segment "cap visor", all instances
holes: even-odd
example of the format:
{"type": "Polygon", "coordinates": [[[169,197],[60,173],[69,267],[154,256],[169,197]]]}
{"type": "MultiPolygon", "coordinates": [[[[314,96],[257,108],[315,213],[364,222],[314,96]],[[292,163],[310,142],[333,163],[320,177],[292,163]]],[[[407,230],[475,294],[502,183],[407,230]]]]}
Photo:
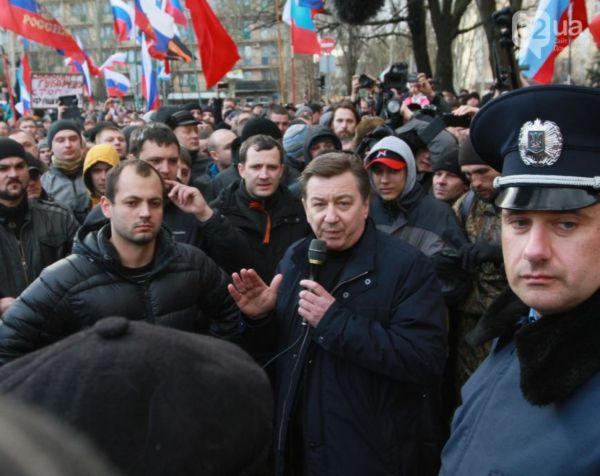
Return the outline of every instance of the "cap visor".
{"type": "Polygon", "coordinates": [[[378,158],[373,160],[368,163],[367,168],[371,167],[374,163],[380,163],[385,165],[395,170],[398,170],[406,168],[406,162],[398,160],[389,158],[378,158]]]}
{"type": "Polygon", "coordinates": [[[509,187],[500,191],[495,201],[496,205],[501,208],[514,210],[533,211],[565,211],[588,207],[600,201],[600,196],[584,189],[572,188],[536,187],[509,187]]]}

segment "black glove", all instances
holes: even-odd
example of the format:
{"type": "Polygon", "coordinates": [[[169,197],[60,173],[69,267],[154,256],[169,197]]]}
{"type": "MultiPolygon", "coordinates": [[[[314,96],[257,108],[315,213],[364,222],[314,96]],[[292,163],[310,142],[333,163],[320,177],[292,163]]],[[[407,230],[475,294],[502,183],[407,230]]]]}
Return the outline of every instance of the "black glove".
{"type": "Polygon", "coordinates": [[[476,267],[485,262],[490,262],[498,264],[502,262],[502,250],[500,244],[493,244],[483,241],[478,241],[475,243],[469,243],[462,246],[459,252],[461,256],[462,266],[463,269],[469,272],[474,271],[476,267]]]}
{"type": "Polygon", "coordinates": [[[444,249],[431,257],[437,275],[441,277],[454,275],[458,272],[462,271],[462,257],[457,250],[449,249],[444,249]]]}

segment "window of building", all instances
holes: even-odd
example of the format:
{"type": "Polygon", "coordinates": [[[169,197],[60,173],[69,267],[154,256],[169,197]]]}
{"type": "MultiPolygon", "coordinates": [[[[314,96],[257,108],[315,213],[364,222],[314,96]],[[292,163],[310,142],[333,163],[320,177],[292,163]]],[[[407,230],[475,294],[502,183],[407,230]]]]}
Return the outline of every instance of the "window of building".
{"type": "Polygon", "coordinates": [[[70,15],[76,19],[80,20],[82,22],[88,22],[88,13],[87,8],[88,4],[85,2],[80,3],[76,2],[70,4],[70,15]]]}

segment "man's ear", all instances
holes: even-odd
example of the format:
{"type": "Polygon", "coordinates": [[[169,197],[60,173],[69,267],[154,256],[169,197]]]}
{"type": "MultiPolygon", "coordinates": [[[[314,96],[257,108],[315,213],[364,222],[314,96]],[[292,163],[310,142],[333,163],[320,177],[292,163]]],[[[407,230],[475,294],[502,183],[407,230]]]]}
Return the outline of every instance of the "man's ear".
{"type": "Polygon", "coordinates": [[[243,177],[243,174],[245,169],[245,165],[242,163],[238,163],[237,168],[238,166],[238,169],[239,175],[243,177]]]}
{"type": "Polygon", "coordinates": [[[112,219],[112,205],[108,198],[105,196],[101,196],[100,199],[100,205],[102,212],[106,218],[110,219],[111,217],[112,219]]]}

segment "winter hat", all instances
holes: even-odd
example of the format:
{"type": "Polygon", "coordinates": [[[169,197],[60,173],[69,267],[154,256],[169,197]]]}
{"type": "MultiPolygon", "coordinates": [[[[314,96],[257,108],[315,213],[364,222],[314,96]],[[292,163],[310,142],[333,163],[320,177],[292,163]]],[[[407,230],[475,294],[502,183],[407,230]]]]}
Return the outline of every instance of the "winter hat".
{"type": "Polygon", "coordinates": [[[266,374],[240,347],[222,340],[113,316],[99,321],[91,327],[35,352],[26,355],[0,368],[0,392],[34,405],[60,418],[90,438],[116,466],[129,476],[254,474],[267,457],[271,441],[272,402],[271,387],[266,374]]]}
{"type": "Polygon", "coordinates": [[[458,162],[460,166],[465,165],[488,165],[477,153],[473,147],[471,140],[469,136],[466,136],[461,142],[459,146],[458,158],[458,162]]]}
{"type": "Polygon", "coordinates": [[[416,166],[413,154],[409,146],[402,140],[393,136],[388,136],[377,142],[370,150],[365,161],[365,167],[368,169],[373,163],[382,163],[392,168],[399,169],[406,167],[406,181],[404,189],[399,198],[408,194],[414,186],[416,181],[416,166]]]}
{"type": "Polygon", "coordinates": [[[247,121],[242,129],[240,137],[236,138],[232,143],[232,164],[239,164],[239,151],[242,143],[250,137],[261,134],[270,136],[279,141],[282,137],[281,132],[275,123],[268,119],[260,117],[253,117],[247,121]]]}
{"type": "Polygon", "coordinates": [[[459,154],[457,146],[456,148],[452,148],[440,157],[433,161],[432,162],[432,170],[434,173],[438,171],[447,171],[452,173],[461,178],[464,183],[468,185],[469,183],[468,179],[462,172],[460,166],[458,162],[458,156],[459,154]]]}
{"type": "Polygon", "coordinates": [[[313,112],[313,110],[308,106],[301,106],[297,111],[296,110],[295,117],[300,117],[304,114],[307,114],[312,116],[313,112]]]}
{"type": "Polygon", "coordinates": [[[332,109],[328,111],[324,112],[321,116],[319,120],[319,125],[324,126],[328,126],[330,120],[331,120],[333,113],[332,109]]]}
{"type": "Polygon", "coordinates": [[[65,130],[72,130],[81,136],[81,130],[77,123],[72,120],[67,119],[63,119],[55,122],[49,127],[47,138],[48,143],[52,148],[53,137],[59,132],[65,130]]]}
{"type": "Polygon", "coordinates": [[[300,124],[291,125],[286,131],[283,137],[283,146],[286,156],[295,159],[303,155],[304,146],[310,127],[304,123],[300,124]]]}
{"type": "Polygon", "coordinates": [[[24,147],[19,143],[12,139],[8,138],[0,138],[0,160],[11,157],[19,157],[26,161],[26,155],[24,147]]]}

